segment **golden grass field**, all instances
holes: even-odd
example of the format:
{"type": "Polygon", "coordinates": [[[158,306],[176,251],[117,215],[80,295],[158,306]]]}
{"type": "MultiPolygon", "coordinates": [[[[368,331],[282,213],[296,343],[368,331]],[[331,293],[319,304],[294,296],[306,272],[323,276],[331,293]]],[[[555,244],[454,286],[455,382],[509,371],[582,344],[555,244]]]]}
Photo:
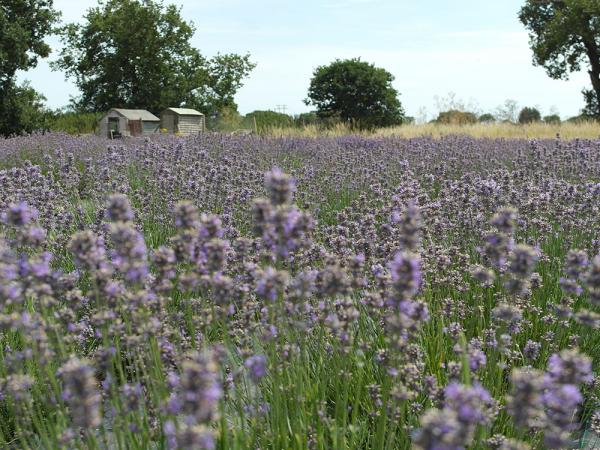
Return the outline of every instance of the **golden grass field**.
{"type": "Polygon", "coordinates": [[[364,131],[358,132],[342,125],[338,125],[329,129],[323,129],[316,126],[306,126],[302,128],[291,127],[287,128],[270,128],[265,134],[273,136],[295,136],[299,137],[338,136],[352,134],[357,134],[373,136],[396,136],[408,138],[423,136],[431,136],[437,138],[448,135],[467,135],[484,138],[508,138],[541,139],[556,138],[557,134],[563,139],[571,140],[576,138],[585,139],[600,139],[600,122],[584,122],[582,123],[566,123],[554,125],[542,123],[535,123],[524,125],[518,125],[507,123],[495,123],[487,124],[481,123],[470,125],[451,125],[430,123],[418,125],[414,124],[378,129],[374,131],[364,131]]]}

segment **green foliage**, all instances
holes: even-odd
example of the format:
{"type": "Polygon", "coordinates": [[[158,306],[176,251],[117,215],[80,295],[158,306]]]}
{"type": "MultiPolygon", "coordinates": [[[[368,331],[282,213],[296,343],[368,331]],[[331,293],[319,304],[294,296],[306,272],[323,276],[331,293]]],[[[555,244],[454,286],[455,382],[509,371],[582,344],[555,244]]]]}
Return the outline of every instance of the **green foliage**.
{"type": "Polygon", "coordinates": [[[582,114],[568,118],[567,121],[569,123],[580,124],[584,124],[598,119],[582,113],[582,114]]]}
{"type": "Polygon", "coordinates": [[[224,106],[218,110],[213,111],[206,119],[206,125],[209,130],[223,132],[232,132],[244,127],[243,126],[243,122],[244,118],[238,112],[236,108],[224,106]]]}
{"type": "Polygon", "coordinates": [[[26,70],[36,66],[38,57],[47,57],[50,53],[51,49],[44,39],[52,30],[53,25],[59,19],[59,14],[53,8],[53,0],[2,0],[0,7],[0,86],[12,80],[17,70],[26,70]]]}
{"type": "Polygon", "coordinates": [[[552,1],[527,0],[525,4],[520,10],[519,18],[529,32],[531,49],[533,50],[533,61],[535,65],[543,66],[550,77],[557,79],[567,79],[570,72],[579,71],[583,68],[588,69],[592,85],[592,91],[583,92],[586,103],[586,114],[600,116],[600,3],[596,0],[574,0],[552,1]]]}
{"type": "Polygon", "coordinates": [[[442,112],[437,116],[436,122],[441,124],[460,125],[472,124],[477,123],[477,117],[474,113],[461,111],[457,110],[451,110],[442,112]]]}
{"type": "Polygon", "coordinates": [[[294,118],[291,116],[286,114],[273,111],[263,111],[257,110],[246,115],[247,120],[253,123],[256,121],[256,125],[257,131],[261,132],[273,128],[277,128],[290,127],[294,125],[294,118]]]}
{"type": "Polygon", "coordinates": [[[316,111],[309,111],[311,112],[303,113],[299,114],[294,117],[294,121],[295,125],[302,127],[312,125],[319,125],[320,121],[319,117],[316,111]]]}
{"type": "Polygon", "coordinates": [[[227,108],[237,110],[237,106],[234,100],[234,96],[239,89],[243,86],[242,80],[247,77],[256,65],[250,61],[250,55],[224,54],[218,54],[207,61],[205,65],[202,69],[202,83],[193,88],[182,101],[184,106],[196,109],[206,114],[217,109],[227,108]]]}
{"type": "Polygon", "coordinates": [[[254,66],[249,60],[249,55],[242,56],[233,54],[218,55],[209,60],[189,44],[195,30],[193,25],[183,20],[178,7],[151,0],[103,0],[98,7],[89,9],[84,17],[85,21],[81,24],[72,23],[63,27],[60,32],[64,46],[59,58],[53,65],[55,69],[64,70],[68,77],[73,78],[82,95],[76,102],[77,108],[89,111],[105,111],[112,107],[146,108],[156,113],[169,106],[186,106],[198,109],[206,113],[226,106],[235,108],[233,96],[254,66]]]}
{"type": "Polygon", "coordinates": [[[371,128],[401,124],[405,115],[398,97],[398,92],[392,87],[393,75],[384,69],[378,67],[358,59],[337,60],[326,66],[320,66],[315,69],[310,83],[306,105],[315,105],[319,117],[325,119],[337,119],[354,127],[363,128],[371,128]]]}
{"type": "Polygon", "coordinates": [[[600,118],[600,97],[594,90],[588,89],[583,89],[582,93],[584,97],[584,101],[585,105],[581,112],[583,116],[591,117],[600,118]]]}
{"type": "Polygon", "coordinates": [[[57,111],[50,115],[48,122],[48,128],[53,131],[60,131],[72,134],[90,134],[96,131],[98,123],[102,116],[102,113],[68,111],[68,112],[57,111]]]}
{"type": "Polygon", "coordinates": [[[0,91],[0,135],[7,136],[33,132],[35,130],[48,128],[48,112],[44,106],[45,98],[31,87],[26,82],[21,85],[17,85],[11,81],[4,83],[0,91]]]}
{"type": "Polygon", "coordinates": [[[496,122],[496,118],[493,114],[489,113],[486,113],[479,116],[478,121],[482,123],[491,123],[496,122]]]}
{"type": "Polygon", "coordinates": [[[561,119],[559,115],[557,114],[550,114],[552,115],[547,115],[543,117],[543,121],[547,124],[549,124],[556,125],[561,123],[561,119]]]}
{"type": "Polygon", "coordinates": [[[541,116],[540,111],[533,107],[525,107],[520,110],[518,120],[519,124],[525,124],[530,123],[537,122],[541,121],[541,116]]]}
{"type": "Polygon", "coordinates": [[[39,94],[26,83],[19,86],[15,81],[15,75],[18,70],[26,70],[36,66],[39,57],[47,57],[50,53],[51,49],[44,39],[51,31],[54,24],[60,16],[53,8],[53,0],[3,0],[0,4],[0,135],[9,135],[27,133],[39,128],[45,128],[46,112],[43,106],[44,97],[39,94]]]}

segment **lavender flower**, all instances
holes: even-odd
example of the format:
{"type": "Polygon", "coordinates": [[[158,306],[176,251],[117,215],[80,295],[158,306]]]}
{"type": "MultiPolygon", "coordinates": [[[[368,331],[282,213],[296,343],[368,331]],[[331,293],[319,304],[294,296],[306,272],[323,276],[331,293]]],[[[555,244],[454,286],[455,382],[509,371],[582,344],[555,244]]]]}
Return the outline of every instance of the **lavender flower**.
{"type": "Polygon", "coordinates": [[[129,223],[116,223],[111,225],[110,230],[111,240],[115,249],[111,251],[111,260],[115,267],[124,275],[126,280],[132,283],[140,283],[144,281],[149,272],[146,247],[143,236],[129,223]]]}
{"type": "Polygon", "coordinates": [[[2,221],[15,227],[23,227],[27,225],[38,217],[38,212],[36,209],[32,208],[24,201],[17,203],[11,203],[2,215],[2,221]]]}
{"type": "Polygon", "coordinates": [[[107,216],[110,221],[115,222],[125,222],[132,221],[134,217],[133,211],[130,204],[128,199],[125,195],[119,194],[113,194],[108,197],[107,208],[107,216]]]}
{"type": "Polygon", "coordinates": [[[244,365],[248,371],[250,377],[256,384],[266,375],[267,371],[267,361],[265,355],[255,355],[245,360],[244,365]]]}
{"type": "Polygon", "coordinates": [[[421,285],[422,278],[420,266],[420,258],[415,254],[404,252],[398,252],[389,266],[391,271],[392,284],[394,291],[393,295],[396,302],[409,299],[417,293],[421,285]]]}
{"type": "Polygon", "coordinates": [[[269,172],[265,173],[265,182],[271,203],[274,205],[283,205],[291,202],[293,194],[295,191],[295,184],[293,179],[288,175],[282,172],[279,168],[275,167],[269,172]]]}
{"type": "Polygon", "coordinates": [[[77,427],[86,430],[90,430],[99,426],[101,422],[100,407],[101,398],[97,388],[97,384],[92,367],[84,361],[73,357],[59,369],[58,373],[63,381],[63,399],[69,406],[73,423],[77,427]]]}
{"type": "Polygon", "coordinates": [[[218,367],[213,354],[195,352],[184,362],[181,377],[181,394],[182,410],[186,417],[187,423],[207,424],[217,417],[217,405],[222,395],[222,390],[217,373],[218,367]]]}

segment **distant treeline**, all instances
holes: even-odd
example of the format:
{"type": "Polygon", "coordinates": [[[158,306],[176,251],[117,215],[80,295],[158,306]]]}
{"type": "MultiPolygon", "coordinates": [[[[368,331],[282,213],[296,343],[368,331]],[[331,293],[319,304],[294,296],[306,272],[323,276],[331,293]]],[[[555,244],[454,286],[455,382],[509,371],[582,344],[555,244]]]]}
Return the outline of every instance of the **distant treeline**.
{"type": "MultiPolygon", "coordinates": [[[[451,125],[469,125],[477,123],[499,123],[528,124],[538,122],[554,125],[563,122],[558,114],[550,114],[542,117],[541,113],[536,108],[530,107],[523,107],[515,121],[505,117],[499,117],[490,113],[486,113],[479,115],[469,111],[451,110],[440,112],[437,118],[430,122],[435,123],[451,125]]],[[[596,118],[583,114],[581,114],[565,120],[570,123],[576,123],[593,121],[596,118]]]]}
{"type": "MultiPolygon", "coordinates": [[[[257,110],[242,116],[235,111],[225,109],[206,118],[207,130],[221,132],[236,132],[241,131],[262,134],[269,134],[274,130],[296,128],[311,128],[328,130],[343,124],[338,120],[320,118],[315,111],[295,115],[291,115],[269,110],[257,110]]],[[[514,120],[500,117],[490,113],[478,114],[472,112],[456,110],[450,110],[439,113],[436,119],[429,121],[434,124],[455,125],[470,125],[478,123],[492,123],[525,124],[538,122],[552,125],[561,124],[561,117],[556,114],[547,115],[542,117],[537,109],[525,107],[514,120]]],[[[47,112],[43,120],[43,128],[50,131],[58,131],[73,134],[88,134],[96,132],[99,121],[103,113],[53,111],[47,112]]],[[[578,123],[592,121],[592,117],[581,115],[566,119],[567,123],[578,123]]],[[[406,117],[404,123],[409,124],[414,123],[414,118],[406,117]]]]}

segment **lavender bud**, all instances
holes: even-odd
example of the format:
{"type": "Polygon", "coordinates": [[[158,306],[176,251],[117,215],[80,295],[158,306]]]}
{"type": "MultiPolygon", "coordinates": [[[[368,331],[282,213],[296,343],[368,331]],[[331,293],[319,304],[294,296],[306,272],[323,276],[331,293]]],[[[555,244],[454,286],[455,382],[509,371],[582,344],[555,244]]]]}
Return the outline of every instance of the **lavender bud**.
{"type": "Polygon", "coordinates": [[[98,427],[101,423],[100,408],[101,397],[98,390],[93,368],[84,361],[73,357],[59,369],[58,373],[63,381],[63,399],[70,408],[73,422],[75,426],[88,430],[98,427]]]}
{"type": "Polygon", "coordinates": [[[113,222],[125,222],[132,221],[134,217],[133,211],[131,207],[130,203],[128,199],[125,195],[121,194],[113,194],[108,197],[107,207],[107,211],[106,211],[108,219],[113,222]]]}

